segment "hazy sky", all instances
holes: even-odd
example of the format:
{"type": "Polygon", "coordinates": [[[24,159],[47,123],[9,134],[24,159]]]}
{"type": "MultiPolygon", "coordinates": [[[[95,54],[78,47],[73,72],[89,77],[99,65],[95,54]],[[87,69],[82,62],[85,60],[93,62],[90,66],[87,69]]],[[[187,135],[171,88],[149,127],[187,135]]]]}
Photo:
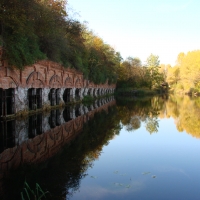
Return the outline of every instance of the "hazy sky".
{"type": "Polygon", "coordinates": [[[72,10],[79,14],[74,17],[82,22],[87,20],[88,24],[88,27],[101,37],[104,41],[114,47],[116,51],[119,51],[124,59],[129,56],[138,57],[144,62],[148,56],[152,53],[159,56],[161,63],[174,65],[178,54],[181,52],[185,52],[200,49],[200,0],[68,0],[68,4],[72,10]]]}

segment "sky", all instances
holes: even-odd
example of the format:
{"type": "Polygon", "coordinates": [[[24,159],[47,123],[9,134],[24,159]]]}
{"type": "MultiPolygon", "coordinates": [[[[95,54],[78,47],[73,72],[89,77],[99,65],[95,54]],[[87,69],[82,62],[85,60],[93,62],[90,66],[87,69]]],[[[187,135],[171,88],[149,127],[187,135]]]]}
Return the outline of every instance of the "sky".
{"type": "Polygon", "coordinates": [[[86,21],[88,28],[92,30],[107,43],[113,47],[117,51],[119,51],[124,59],[130,56],[140,58],[144,64],[146,60],[151,53],[159,56],[160,62],[162,64],[169,64],[173,66],[176,64],[176,60],[179,53],[191,51],[200,49],[200,0],[68,0],[68,9],[72,17],[77,19],[81,22],[86,21]]]}

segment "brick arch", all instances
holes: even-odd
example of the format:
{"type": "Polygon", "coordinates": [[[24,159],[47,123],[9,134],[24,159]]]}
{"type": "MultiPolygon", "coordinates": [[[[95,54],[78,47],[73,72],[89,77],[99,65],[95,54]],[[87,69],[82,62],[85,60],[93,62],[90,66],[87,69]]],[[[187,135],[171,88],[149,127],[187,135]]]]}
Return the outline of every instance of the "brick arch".
{"type": "Polygon", "coordinates": [[[0,88],[6,89],[13,88],[17,88],[19,86],[18,82],[14,81],[16,80],[11,77],[3,77],[1,78],[0,79],[0,88]]]}
{"type": "Polygon", "coordinates": [[[64,85],[68,87],[71,86],[72,87],[73,86],[73,82],[72,78],[68,76],[65,80],[64,85]]]}
{"type": "Polygon", "coordinates": [[[82,87],[81,78],[77,76],[74,78],[75,87],[78,88],[82,87]]]}
{"type": "Polygon", "coordinates": [[[79,76],[75,76],[74,79],[74,86],[77,88],[83,87],[82,86],[81,78],[79,76]]]}
{"type": "Polygon", "coordinates": [[[62,83],[61,79],[58,75],[54,75],[50,78],[49,85],[51,88],[58,88],[62,87],[62,83]]]}
{"type": "Polygon", "coordinates": [[[88,87],[92,88],[96,87],[95,86],[93,82],[89,82],[88,85],[88,87]]]}
{"type": "MultiPolygon", "coordinates": [[[[14,86],[15,89],[16,87],[20,86],[20,82],[18,74],[13,70],[9,68],[7,68],[7,73],[6,71],[7,75],[7,78],[10,78],[10,80],[9,84],[14,86]]],[[[14,87],[9,87],[12,88],[14,87]]]]}
{"type": "Polygon", "coordinates": [[[34,71],[34,72],[31,73],[28,77],[26,81],[27,85],[28,86],[36,88],[40,88],[45,86],[45,80],[41,73],[39,72],[34,71]]]}

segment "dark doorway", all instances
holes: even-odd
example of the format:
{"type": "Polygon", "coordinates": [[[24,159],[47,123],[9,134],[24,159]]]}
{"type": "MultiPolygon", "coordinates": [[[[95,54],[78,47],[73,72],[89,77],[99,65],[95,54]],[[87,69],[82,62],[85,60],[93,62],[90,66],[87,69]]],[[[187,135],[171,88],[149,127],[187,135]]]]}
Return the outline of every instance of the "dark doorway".
{"type": "Polygon", "coordinates": [[[63,99],[65,103],[70,102],[70,92],[71,88],[67,88],[67,90],[66,88],[63,95],[63,99]]]}
{"type": "Polygon", "coordinates": [[[52,106],[56,105],[56,93],[55,89],[51,89],[49,95],[50,105],[52,106]]]}
{"type": "Polygon", "coordinates": [[[100,96],[100,89],[98,89],[97,92],[97,96],[100,96]]]}
{"type": "Polygon", "coordinates": [[[4,116],[14,114],[15,112],[14,113],[15,107],[15,89],[11,88],[9,89],[0,89],[0,116],[4,116]]]}
{"type": "Polygon", "coordinates": [[[37,100],[36,104],[38,109],[41,108],[42,108],[42,90],[43,89],[40,88],[36,89],[36,102],[37,100]]]}
{"type": "Polygon", "coordinates": [[[53,89],[53,87],[50,91],[49,96],[49,98],[51,106],[59,105],[60,101],[60,89],[53,89]]]}
{"type": "Polygon", "coordinates": [[[29,109],[31,110],[35,110],[41,108],[42,108],[42,90],[41,88],[35,89],[37,88],[30,88],[29,90],[28,88],[28,93],[29,109]]]}
{"type": "Polygon", "coordinates": [[[59,105],[60,101],[60,89],[56,89],[56,105],[59,105]]]}
{"type": "Polygon", "coordinates": [[[78,101],[80,100],[80,89],[78,87],[75,91],[75,100],[78,101]]]}
{"type": "Polygon", "coordinates": [[[89,88],[88,93],[87,95],[91,96],[91,88],[90,90],[89,88]]]}

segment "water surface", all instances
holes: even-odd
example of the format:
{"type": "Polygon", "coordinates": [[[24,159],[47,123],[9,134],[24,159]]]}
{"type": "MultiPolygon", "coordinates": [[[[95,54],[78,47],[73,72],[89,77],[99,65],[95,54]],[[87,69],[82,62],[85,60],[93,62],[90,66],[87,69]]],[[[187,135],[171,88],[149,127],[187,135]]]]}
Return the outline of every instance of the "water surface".
{"type": "Polygon", "coordinates": [[[117,99],[117,103],[111,99],[92,107],[87,105],[88,110],[84,107],[79,106],[72,112],[69,109],[64,111],[56,111],[50,114],[46,117],[36,117],[38,122],[42,120],[44,127],[44,119],[50,128],[38,128],[30,127],[31,122],[35,120],[29,118],[29,123],[25,126],[28,132],[26,140],[17,140],[9,139],[8,148],[2,146],[1,161],[4,154],[14,148],[22,146],[28,143],[32,150],[41,147],[36,141],[40,137],[46,137],[46,148],[44,156],[39,149],[35,155],[30,159],[22,158],[21,163],[17,165],[17,157],[10,170],[6,170],[2,167],[2,173],[1,186],[2,199],[20,199],[20,193],[23,189],[24,179],[28,182],[33,189],[35,187],[35,183],[39,183],[42,189],[49,192],[47,199],[135,199],[143,200],[150,199],[168,199],[172,200],[183,199],[199,199],[200,195],[199,185],[200,179],[200,163],[199,159],[200,155],[200,99],[196,98],[169,96],[171,97],[158,97],[143,99],[117,99]],[[80,112],[81,108],[88,111],[80,112]],[[10,195],[10,191],[15,194],[10,195]],[[59,119],[63,119],[59,123],[59,119]]]}

